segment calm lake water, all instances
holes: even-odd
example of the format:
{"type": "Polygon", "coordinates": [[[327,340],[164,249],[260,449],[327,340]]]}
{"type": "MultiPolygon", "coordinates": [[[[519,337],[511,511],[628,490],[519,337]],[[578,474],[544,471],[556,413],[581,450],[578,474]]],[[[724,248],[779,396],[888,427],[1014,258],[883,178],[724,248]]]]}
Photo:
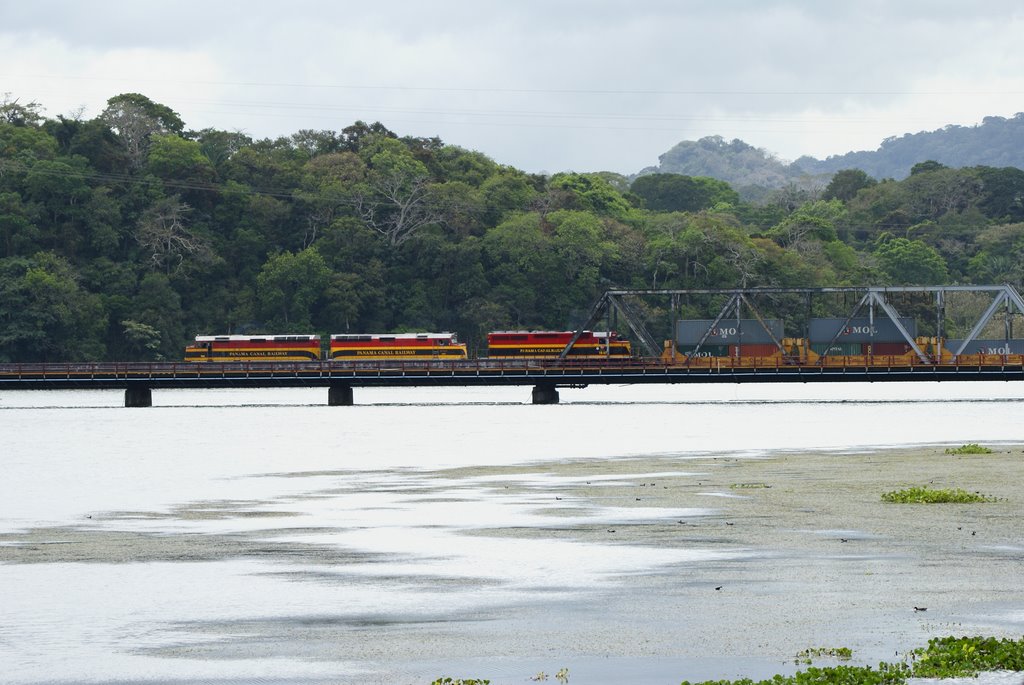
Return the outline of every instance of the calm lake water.
{"type": "Polygon", "coordinates": [[[529,682],[529,674],[573,664],[571,683],[663,682],[779,671],[777,664],[676,660],[655,644],[659,625],[611,620],[601,608],[645,587],[666,568],[726,562],[748,551],[712,545],[685,549],[640,544],[624,547],[588,540],[574,531],[706,516],[714,511],[714,497],[695,507],[574,506],[550,495],[570,482],[687,476],[691,459],[713,455],[750,459],[780,451],[835,449],[835,458],[858,448],[943,443],[1024,443],[1024,383],[640,386],[562,390],[559,406],[530,406],[530,388],[412,390],[356,389],[354,407],[326,407],[327,390],[153,391],[153,408],[124,409],[122,392],[0,392],[0,560],[0,679],[4,682],[175,682],[430,683],[430,676],[490,677],[495,682],[529,682]],[[561,630],[549,653],[535,644],[528,659],[494,651],[504,638],[512,645],[540,625],[561,630]],[[587,646],[620,632],[626,648],[603,660],[587,646]],[[663,470],[637,474],[628,465],[651,457],[664,461],[663,470]],[[590,464],[584,477],[569,473],[575,462],[590,464]]]}

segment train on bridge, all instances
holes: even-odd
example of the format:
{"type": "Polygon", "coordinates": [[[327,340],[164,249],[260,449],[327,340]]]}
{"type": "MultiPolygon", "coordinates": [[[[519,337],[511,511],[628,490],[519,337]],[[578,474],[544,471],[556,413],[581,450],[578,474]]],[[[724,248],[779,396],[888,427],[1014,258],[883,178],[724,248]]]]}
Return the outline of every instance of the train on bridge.
{"type": "Polygon", "coordinates": [[[342,333],[322,337],[314,334],[201,335],[185,348],[185,362],[85,362],[0,364],[0,389],[124,388],[126,406],[151,406],[151,390],[172,388],[327,387],[329,406],[352,405],[354,388],[533,385],[533,404],[558,403],[558,388],[621,384],[960,381],[1024,380],[1024,337],[1012,334],[1024,315],[1024,300],[1013,286],[968,285],[964,286],[857,286],[826,288],[760,288],[733,290],[608,290],[594,304],[578,331],[492,331],[478,353],[472,353],[451,333],[342,333]],[[674,319],[670,334],[655,338],[647,329],[649,315],[656,312],[661,321],[683,310],[684,300],[706,298],[725,303],[713,319],[674,319]],[[920,333],[913,318],[903,318],[892,302],[904,297],[924,323],[920,333]],[[637,307],[637,299],[650,296],[670,296],[668,308],[637,307]],[[760,309],[768,302],[767,312],[788,311],[788,321],[766,318],[760,309]],[[935,317],[924,318],[921,298],[934,299],[935,317]],[[810,318],[815,311],[849,313],[840,318],[810,318]],[[620,317],[629,329],[628,336],[614,332],[620,317]],[[990,296],[990,302],[972,326],[968,324],[990,296]],[[845,298],[857,295],[857,305],[850,311],[845,298]],[[602,315],[607,316],[605,331],[595,330],[602,315]],[[834,300],[815,307],[822,297],[834,300]]]}
{"type": "MultiPolygon", "coordinates": [[[[630,341],[615,331],[582,331],[561,361],[571,364],[579,362],[622,365],[651,364],[722,369],[793,367],[885,367],[922,365],[993,366],[1024,364],[1024,339],[974,340],[964,347],[960,341],[931,337],[917,337],[902,340],[884,325],[869,327],[857,321],[837,326],[836,320],[812,320],[810,338],[775,337],[773,330],[781,334],[781,326],[772,321],[758,322],[760,327],[747,323],[746,343],[734,324],[712,327],[709,321],[680,321],[676,340],[666,340],[660,358],[635,357],[630,341]]],[[[470,361],[466,346],[452,333],[332,334],[325,345],[318,334],[197,336],[184,352],[186,362],[278,361],[283,362],[325,361],[342,362],[396,361],[401,362],[470,361]]],[[[488,334],[486,351],[478,359],[507,362],[557,360],[577,332],[571,331],[496,331],[488,334]]],[[[906,330],[916,330],[912,322],[903,321],[906,330]]]]}

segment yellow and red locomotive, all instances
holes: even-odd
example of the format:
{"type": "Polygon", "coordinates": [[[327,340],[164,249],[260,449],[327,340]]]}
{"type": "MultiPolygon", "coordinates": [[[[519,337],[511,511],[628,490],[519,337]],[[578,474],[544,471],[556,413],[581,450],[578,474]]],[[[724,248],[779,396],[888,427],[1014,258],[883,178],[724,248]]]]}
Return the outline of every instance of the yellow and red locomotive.
{"type": "MultiPolygon", "coordinates": [[[[571,340],[575,331],[505,331],[489,333],[487,357],[491,359],[537,359],[556,358],[571,340]]],[[[614,331],[603,332],[583,331],[567,354],[566,359],[628,359],[632,355],[630,342],[622,338],[614,331]]]]}
{"type": "Polygon", "coordinates": [[[196,336],[194,343],[185,348],[185,360],[193,362],[225,362],[258,360],[271,361],[315,361],[321,358],[321,347],[320,336],[311,334],[305,335],[228,335],[196,336]]]}
{"type": "Polygon", "coordinates": [[[463,360],[467,358],[467,349],[465,344],[459,343],[454,333],[397,333],[393,334],[335,334],[330,336],[329,359],[337,361],[350,361],[380,359],[415,360],[463,360]]]}

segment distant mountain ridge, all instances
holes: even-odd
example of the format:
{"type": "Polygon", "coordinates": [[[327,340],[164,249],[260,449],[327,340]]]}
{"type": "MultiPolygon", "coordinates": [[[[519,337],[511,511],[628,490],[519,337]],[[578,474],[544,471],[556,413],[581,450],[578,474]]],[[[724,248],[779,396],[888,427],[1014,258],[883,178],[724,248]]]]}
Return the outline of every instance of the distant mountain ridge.
{"type": "Polygon", "coordinates": [[[719,136],[709,136],[696,141],[683,141],[659,157],[659,166],[643,169],[638,175],[653,173],[675,173],[693,176],[706,176],[725,181],[738,190],[781,187],[791,183],[803,184],[829,178],[841,169],[860,169],[876,179],[891,178],[904,179],[916,163],[931,160],[954,168],[976,166],[1024,168],[1024,112],[1009,118],[989,116],[976,126],[950,125],[938,130],[885,138],[876,151],[856,151],[819,160],[806,155],[787,165],[763,149],[756,148],[740,140],[727,141],[719,136]]]}

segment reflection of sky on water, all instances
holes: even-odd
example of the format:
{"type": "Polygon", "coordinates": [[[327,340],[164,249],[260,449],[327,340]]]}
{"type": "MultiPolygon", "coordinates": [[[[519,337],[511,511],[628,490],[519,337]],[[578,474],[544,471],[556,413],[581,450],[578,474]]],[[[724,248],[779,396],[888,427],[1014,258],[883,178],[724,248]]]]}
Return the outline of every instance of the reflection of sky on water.
{"type": "MultiPolygon", "coordinates": [[[[131,652],[151,647],[210,639],[174,625],[178,622],[219,621],[277,614],[290,616],[319,612],[332,603],[343,605],[349,601],[347,589],[288,583],[259,574],[268,567],[256,562],[233,561],[206,563],[86,564],[44,564],[0,566],[4,620],[0,630],[0,659],[4,664],[4,682],[64,681],[69,682],[102,682],[120,678],[157,679],[161,678],[268,677],[314,676],[337,671],[339,664],[291,661],[227,662],[158,659],[131,652]]],[[[400,590],[393,601],[401,604],[400,590]]]]}
{"type": "Polygon", "coordinates": [[[10,408],[13,403],[90,404],[102,392],[5,393],[0,399],[0,431],[4,436],[5,477],[0,483],[0,531],[24,525],[69,523],[95,512],[129,510],[151,511],[205,499],[267,500],[308,491],[308,483],[250,476],[257,474],[426,469],[668,454],[683,459],[702,454],[741,453],[754,456],[766,450],[831,449],[923,443],[1022,440],[1019,401],[947,402],[950,397],[1014,397],[1024,395],[1024,384],[1003,383],[877,384],[597,387],[565,392],[567,405],[442,404],[489,396],[518,397],[525,388],[417,390],[360,390],[368,401],[397,395],[404,399],[430,398],[434,405],[325,407],[324,390],[160,391],[154,394],[181,405],[138,410],[102,408],[54,409],[10,408]],[[571,398],[614,398],[617,394],[630,398],[643,397],[651,404],[571,404],[571,398]],[[728,393],[741,394],[742,401],[693,402],[728,393]],[[880,396],[916,400],[911,402],[862,403],[857,401],[880,396]],[[212,398],[249,406],[191,406],[212,398]],[[853,401],[820,403],[804,399],[825,396],[853,401]],[[772,395],[778,402],[747,402],[745,398],[772,395]],[[318,406],[286,404],[300,399],[318,406]]]}

